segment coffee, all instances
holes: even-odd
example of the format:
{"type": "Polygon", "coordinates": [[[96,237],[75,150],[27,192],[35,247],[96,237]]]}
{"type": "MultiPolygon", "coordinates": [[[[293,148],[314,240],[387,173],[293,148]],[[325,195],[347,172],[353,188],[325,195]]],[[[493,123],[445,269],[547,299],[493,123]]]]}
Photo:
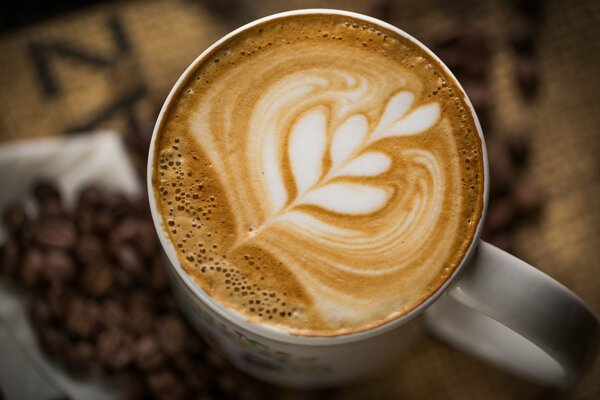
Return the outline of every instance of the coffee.
{"type": "Polygon", "coordinates": [[[483,208],[483,176],[482,145],[467,101],[454,79],[427,52],[407,38],[368,22],[343,15],[298,15],[276,18],[248,29],[217,46],[190,71],[172,99],[157,130],[152,178],[156,204],[164,229],[186,270],[213,299],[254,322],[268,325],[296,335],[335,336],[367,330],[402,316],[423,302],[447,280],[463,258],[474,236],[483,208]]]}

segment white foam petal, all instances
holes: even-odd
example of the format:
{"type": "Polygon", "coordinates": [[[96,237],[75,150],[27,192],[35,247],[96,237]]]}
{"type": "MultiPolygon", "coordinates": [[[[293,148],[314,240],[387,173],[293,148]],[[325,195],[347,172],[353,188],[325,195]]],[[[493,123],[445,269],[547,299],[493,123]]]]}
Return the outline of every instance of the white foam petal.
{"type": "Polygon", "coordinates": [[[391,159],[385,154],[381,152],[371,151],[372,152],[367,152],[361,155],[347,164],[336,173],[336,176],[354,176],[367,177],[376,176],[388,171],[391,165],[391,159]]]}
{"type": "Polygon", "coordinates": [[[302,115],[297,119],[291,130],[288,145],[288,154],[298,193],[303,193],[316,183],[320,178],[322,171],[323,157],[326,146],[327,112],[326,107],[315,107],[302,115]]]}
{"type": "Polygon", "coordinates": [[[401,91],[395,95],[389,100],[377,126],[376,131],[384,130],[393,124],[405,114],[412,104],[415,96],[410,92],[406,91],[401,91]]]}
{"type": "Polygon", "coordinates": [[[362,114],[357,114],[348,118],[335,132],[331,143],[330,154],[332,162],[332,167],[335,168],[348,158],[362,143],[368,131],[368,122],[366,116],[362,114]]]}
{"type": "Polygon", "coordinates": [[[431,103],[418,108],[402,119],[391,126],[383,133],[382,138],[384,137],[405,136],[420,133],[432,127],[436,123],[440,116],[440,107],[438,103],[431,103]]]}
{"type": "Polygon", "coordinates": [[[305,195],[300,203],[318,206],[326,210],[342,214],[355,215],[363,215],[373,213],[379,210],[385,206],[391,196],[391,190],[375,186],[351,183],[332,183],[313,190],[305,195]]]}

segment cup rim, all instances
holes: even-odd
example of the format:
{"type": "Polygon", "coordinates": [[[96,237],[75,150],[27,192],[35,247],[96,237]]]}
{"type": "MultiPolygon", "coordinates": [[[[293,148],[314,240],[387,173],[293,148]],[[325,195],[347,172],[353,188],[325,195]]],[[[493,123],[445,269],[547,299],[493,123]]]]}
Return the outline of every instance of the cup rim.
{"type": "Polygon", "coordinates": [[[380,335],[406,323],[423,312],[438,299],[453,283],[468,263],[478,245],[487,212],[489,191],[489,169],[486,145],[481,126],[471,102],[460,83],[442,60],[420,41],[396,26],[367,15],[349,11],[334,9],[311,8],[287,11],[266,16],[245,24],[222,37],[201,53],[184,71],[172,88],[164,102],[155,124],[150,144],[146,176],[149,202],[153,222],[162,246],[171,264],[184,284],[208,307],[227,321],[246,330],[251,333],[277,342],[296,345],[327,346],[351,343],[380,335]],[[197,65],[207,56],[229,39],[249,29],[269,21],[300,15],[316,15],[339,15],[353,18],[374,24],[391,31],[413,42],[433,58],[456,84],[471,112],[481,144],[481,152],[484,170],[483,175],[484,190],[481,216],[468,248],[460,263],[445,281],[421,303],[406,313],[392,320],[367,330],[334,336],[307,336],[293,335],[277,328],[248,321],[244,316],[218,302],[205,292],[197,282],[182,268],[173,245],[167,236],[162,225],[162,218],[157,211],[152,181],[153,177],[154,150],[157,133],[166,112],[181,87],[195,70],[197,65]]]}

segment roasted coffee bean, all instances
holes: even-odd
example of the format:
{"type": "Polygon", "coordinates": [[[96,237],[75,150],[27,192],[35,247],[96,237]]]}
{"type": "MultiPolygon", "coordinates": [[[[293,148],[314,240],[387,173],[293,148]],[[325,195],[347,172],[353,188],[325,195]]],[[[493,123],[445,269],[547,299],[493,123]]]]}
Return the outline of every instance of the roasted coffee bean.
{"type": "Polygon", "coordinates": [[[113,228],[109,235],[109,242],[111,247],[116,248],[124,244],[128,244],[133,243],[139,231],[138,226],[139,226],[137,220],[134,218],[126,218],[113,228]]]}
{"type": "Polygon", "coordinates": [[[515,205],[507,198],[501,198],[489,203],[490,205],[486,219],[486,227],[488,232],[495,233],[501,230],[508,228],[513,221],[516,214],[515,205]]]}
{"type": "Polygon", "coordinates": [[[100,209],[95,215],[93,220],[95,232],[105,235],[112,229],[116,221],[113,215],[110,210],[104,209],[100,209]]]}
{"type": "Polygon", "coordinates": [[[436,25],[434,30],[430,31],[425,41],[429,44],[430,47],[438,49],[441,48],[456,48],[456,47],[464,36],[465,31],[455,20],[446,20],[436,25]]]}
{"type": "Polygon", "coordinates": [[[35,221],[32,228],[32,236],[34,241],[41,246],[47,248],[54,248],[66,250],[72,249],[75,246],[77,238],[77,232],[73,223],[66,218],[53,217],[49,218],[45,218],[35,221]]]}
{"type": "Polygon", "coordinates": [[[134,239],[134,243],[138,250],[145,256],[150,256],[156,254],[156,250],[161,248],[158,242],[158,238],[153,224],[148,220],[137,220],[137,234],[134,239]]]}
{"type": "Polygon", "coordinates": [[[133,368],[128,368],[120,371],[114,375],[114,381],[119,388],[124,392],[124,399],[151,399],[152,397],[144,380],[144,376],[135,369],[133,368]]]}
{"type": "Polygon", "coordinates": [[[34,326],[37,330],[42,330],[49,326],[53,325],[55,320],[51,309],[48,303],[41,299],[35,299],[31,305],[29,315],[30,313],[31,320],[34,326]]]}
{"type": "Polygon", "coordinates": [[[151,308],[138,307],[134,307],[129,310],[128,316],[128,327],[131,332],[137,335],[143,334],[153,329],[156,329],[156,325],[157,323],[156,318],[151,308]]]}
{"type": "Polygon", "coordinates": [[[41,346],[49,355],[63,359],[66,353],[66,350],[69,346],[69,341],[67,336],[65,332],[57,328],[46,326],[43,329],[37,330],[38,339],[41,346]]]}
{"type": "Polygon", "coordinates": [[[511,195],[518,213],[523,216],[535,216],[541,211],[542,205],[542,197],[539,191],[527,184],[519,184],[511,195]]]}
{"type": "Polygon", "coordinates": [[[105,256],[106,252],[105,246],[101,238],[93,234],[88,233],[81,236],[75,248],[75,252],[78,260],[83,263],[89,263],[96,260],[100,259],[105,256]]]}
{"type": "Polygon", "coordinates": [[[220,391],[227,396],[233,395],[236,389],[237,383],[235,379],[233,378],[232,374],[227,372],[223,372],[217,376],[216,384],[220,391]]]}
{"type": "Polygon", "coordinates": [[[490,152],[489,157],[490,179],[490,190],[492,195],[497,195],[505,193],[509,190],[514,180],[515,173],[513,164],[504,148],[500,148],[490,152]]]}
{"type": "Polygon", "coordinates": [[[80,341],[73,344],[71,344],[67,350],[67,365],[71,371],[79,375],[87,373],[89,371],[90,367],[95,359],[95,348],[89,341],[80,341]]]}
{"type": "Polygon", "coordinates": [[[28,222],[27,216],[23,208],[20,204],[13,204],[6,208],[3,214],[3,225],[9,235],[16,236],[20,231],[24,225],[28,222]]]}
{"type": "Polygon", "coordinates": [[[100,363],[106,368],[110,370],[117,370],[125,367],[133,360],[133,344],[134,342],[132,336],[124,330],[110,328],[100,333],[96,344],[97,346],[97,353],[100,363]]]}
{"type": "Polygon", "coordinates": [[[125,244],[119,244],[113,251],[114,256],[119,264],[127,273],[131,274],[131,276],[140,278],[145,276],[146,272],[144,270],[144,263],[142,258],[138,252],[131,245],[125,244]]]}
{"type": "Polygon", "coordinates": [[[515,71],[517,83],[521,93],[526,100],[531,100],[536,97],[539,87],[539,67],[536,59],[531,57],[518,57],[515,61],[515,71]]]}
{"type": "Polygon", "coordinates": [[[151,370],[159,368],[165,363],[165,357],[155,337],[150,334],[141,337],[136,343],[135,348],[135,362],[138,367],[143,370],[151,370]]]}
{"type": "Polygon", "coordinates": [[[69,306],[71,301],[75,295],[72,289],[59,285],[51,285],[47,290],[46,296],[50,309],[55,317],[64,321],[66,319],[69,306]]]}
{"type": "Polygon", "coordinates": [[[523,131],[518,131],[513,133],[507,137],[505,142],[512,161],[515,165],[519,166],[523,166],[527,161],[529,156],[530,148],[530,143],[529,136],[523,131]]]}
{"type": "Polygon", "coordinates": [[[128,317],[121,304],[113,299],[109,299],[101,303],[100,308],[99,314],[99,318],[105,329],[106,328],[121,328],[125,327],[128,323],[128,317]]]}
{"type": "Polygon", "coordinates": [[[79,192],[78,202],[78,207],[91,209],[94,210],[99,208],[103,201],[101,189],[96,186],[87,186],[79,192]]]}
{"type": "Polygon", "coordinates": [[[213,349],[207,349],[205,355],[205,359],[209,366],[214,369],[219,370],[223,369],[227,367],[227,363],[223,357],[213,349]]]}
{"type": "Polygon", "coordinates": [[[19,248],[17,243],[13,238],[9,237],[6,241],[2,247],[0,268],[2,273],[6,275],[14,275],[18,268],[19,260],[19,248]]]}
{"type": "Polygon", "coordinates": [[[175,316],[167,316],[158,320],[156,328],[160,345],[165,353],[171,355],[175,355],[183,352],[186,343],[185,342],[188,335],[187,329],[181,319],[175,316]]]}
{"type": "Polygon", "coordinates": [[[486,238],[487,241],[495,246],[499,247],[499,248],[508,252],[512,252],[513,248],[513,243],[511,235],[502,232],[498,232],[486,238]]]}
{"type": "Polygon", "coordinates": [[[99,297],[105,294],[112,287],[113,279],[113,272],[107,261],[99,259],[97,261],[88,263],[83,270],[81,278],[81,284],[84,291],[92,297],[99,297]]]}
{"type": "Polygon", "coordinates": [[[56,284],[65,284],[70,281],[73,280],[77,272],[77,267],[72,257],[67,252],[56,249],[47,250],[45,257],[44,262],[45,263],[43,272],[47,281],[56,284]]]}
{"type": "Polygon", "coordinates": [[[173,387],[178,385],[178,380],[176,376],[170,371],[166,369],[163,369],[158,371],[151,373],[147,376],[148,383],[152,390],[158,393],[163,393],[167,392],[173,388],[173,387]]]}
{"type": "Polygon", "coordinates": [[[45,202],[51,201],[56,202],[61,202],[61,196],[59,191],[55,184],[49,181],[45,180],[39,180],[34,184],[32,192],[35,199],[38,204],[39,205],[45,202]]]}
{"type": "Polygon", "coordinates": [[[45,262],[45,258],[42,251],[34,247],[32,247],[26,250],[21,261],[20,272],[20,277],[25,287],[32,288],[38,285],[42,281],[43,273],[46,267],[45,262]]]}
{"type": "Polygon", "coordinates": [[[66,317],[66,325],[70,332],[75,335],[82,338],[89,338],[93,337],[100,327],[99,310],[96,303],[76,297],[71,300],[68,305],[66,317]]]}
{"type": "Polygon", "coordinates": [[[511,46],[515,51],[517,55],[527,57],[531,57],[535,55],[536,51],[535,34],[533,29],[529,26],[521,26],[521,27],[512,31],[510,35],[509,42],[511,46]]]}
{"type": "MultiPolygon", "coordinates": [[[[165,268],[163,264],[162,257],[158,257],[153,259],[151,263],[151,267],[149,279],[149,283],[152,288],[156,290],[161,290],[166,289],[167,284],[167,280],[165,268]]],[[[165,308],[169,309],[171,305],[166,305],[165,308]]]]}

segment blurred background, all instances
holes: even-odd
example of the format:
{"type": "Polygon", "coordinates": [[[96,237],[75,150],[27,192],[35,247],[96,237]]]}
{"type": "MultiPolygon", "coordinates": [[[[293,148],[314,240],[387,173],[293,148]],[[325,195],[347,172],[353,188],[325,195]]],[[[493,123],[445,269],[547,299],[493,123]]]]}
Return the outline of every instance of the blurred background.
{"type": "MultiPolygon", "coordinates": [[[[23,0],[0,5],[0,158],[30,138],[54,138],[69,143],[91,137],[99,130],[115,131],[125,144],[125,155],[143,194],[145,160],[155,118],[168,92],[184,69],[208,46],[229,31],[262,16],[297,8],[336,8],[368,14],[398,26],[432,48],[456,75],[476,108],[489,147],[491,175],[491,198],[484,238],[531,263],[571,289],[600,314],[600,208],[600,112],[598,98],[600,91],[600,3],[596,1],[520,0],[493,1],[391,0],[296,0],[284,1],[220,0],[126,1],[70,0],[59,1],[23,0]]],[[[150,223],[144,196],[133,197],[84,181],[75,189],[78,194],[65,204],[64,184],[49,182],[40,164],[27,164],[28,189],[38,210],[36,216],[10,194],[26,159],[2,163],[0,197],[5,233],[0,267],[2,287],[8,297],[0,297],[0,305],[18,297],[33,328],[33,342],[22,341],[12,319],[0,313],[0,388],[7,398],[73,398],[65,379],[114,388],[96,398],[213,398],[458,399],[600,399],[600,364],[598,360],[579,384],[560,391],[522,381],[423,334],[407,355],[377,376],[346,387],[319,392],[297,392],[263,385],[237,372],[198,339],[178,313],[161,274],[160,250],[150,223]],[[52,368],[31,367],[29,346],[38,346],[52,368]],[[10,338],[20,345],[8,346],[10,338]]],[[[29,158],[27,145],[18,148],[29,158]]]]}

